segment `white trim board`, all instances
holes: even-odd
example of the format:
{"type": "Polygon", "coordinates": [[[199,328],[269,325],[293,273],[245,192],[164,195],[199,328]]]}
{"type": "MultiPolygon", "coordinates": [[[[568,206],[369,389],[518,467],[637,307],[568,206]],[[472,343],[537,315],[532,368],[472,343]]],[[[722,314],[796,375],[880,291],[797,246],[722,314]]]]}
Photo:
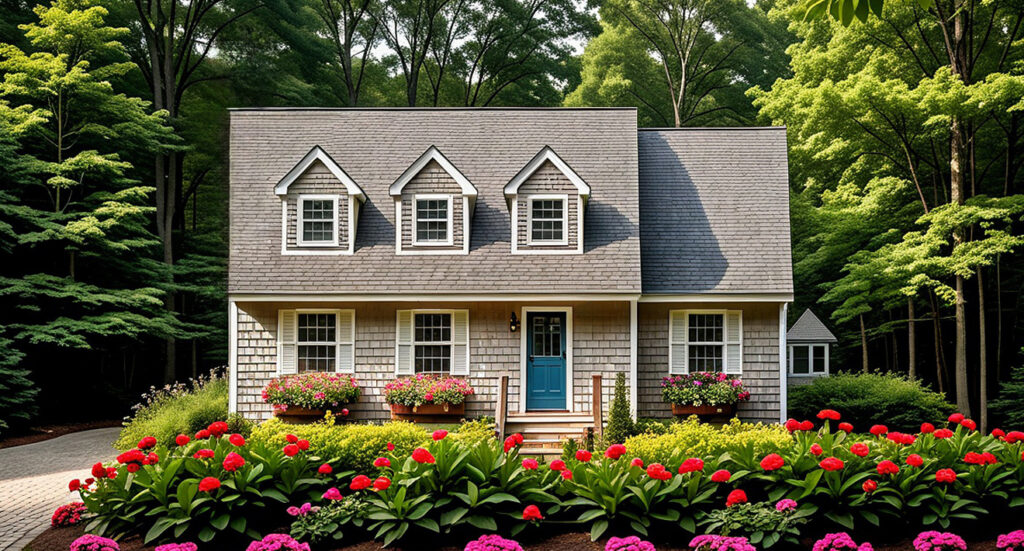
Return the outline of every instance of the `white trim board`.
{"type": "Polygon", "coordinates": [[[378,294],[332,294],[328,293],[320,294],[275,294],[229,293],[230,298],[238,302],[410,302],[452,302],[456,303],[469,302],[597,302],[617,301],[626,302],[638,299],[638,294],[543,294],[511,292],[489,294],[378,294]]]}
{"type": "Polygon", "coordinates": [[[573,387],[573,310],[572,306],[525,306],[521,307],[520,350],[519,397],[519,406],[518,413],[527,413],[526,400],[527,386],[526,382],[527,368],[527,313],[532,312],[560,312],[566,314],[566,407],[569,413],[573,413],[577,411],[575,407],[573,387]]]}
{"type": "Polygon", "coordinates": [[[565,175],[577,188],[581,197],[589,197],[591,188],[568,164],[558,156],[550,146],[544,146],[504,187],[505,197],[510,198],[518,193],[519,187],[542,166],[548,160],[565,175]]]}
{"type": "MultiPolygon", "coordinates": [[[[564,194],[536,194],[523,196],[528,206],[526,220],[526,246],[568,246],[569,236],[569,215],[568,211],[569,207],[568,195],[564,194]],[[562,235],[561,239],[555,240],[534,240],[533,235],[533,201],[560,201],[562,205],[561,209],[562,235]]],[[[522,253],[529,251],[518,251],[522,253]]]]}
{"type": "Polygon", "coordinates": [[[229,413],[236,413],[238,410],[238,356],[237,352],[238,346],[238,314],[239,310],[237,304],[234,300],[229,299],[228,304],[228,308],[229,320],[228,324],[229,348],[229,357],[228,362],[229,368],[229,413]]]}
{"type": "Polygon", "coordinates": [[[702,293],[698,294],[641,294],[638,300],[642,303],[704,302],[716,302],[720,303],[735,302],[777,302],[784,303],[793,301],[793,295],[784,293],[738,293],[734,294],[724,293],[702,293]]]}
{"type": "Polygon", "coordinates": [[[786,339],[787,327],[787,323],[788,303],[782,303],[779,307],[779,341],[778,345],[779,355],[779,382],[780,386],[779,390],[780,412],[779,423],[785,423],[788,415],[788,375],[785,366],[788,365],[787,354],[788,348],[786,339]]]}
{"type": "Polygon", "coordinates": [[[328,169],[345,187],[349,195],[356,197],[361,201],[365,201],[366,197],[362,189],[320,146],[316,145],[275,185],[274,192],[278,195],[286,195],[289,186],[297,180],[316,160],[322,162],[328,169]]]}
{"type": "Polygon", "coordinates": [[[404,187],[431,161],[435,161],[459,184],[463,195],[476,197],[478,193],[476,188],[433,144],[403,172],[399,177],[389,188],[389,194],[393,196],[400,196],[404,187]]]}
{"type": "Polygon", "coordinates": [[[301,194],[296,197],[296,246],[300,248],[307,247],[339,247],[339,240],[338,236],[340,228],[339,220],[340,208],[340,195],[334,194],[301,194]],[[331,241],[305,241],[303,237],[304,235],[304,201],[331,201],[333,208],[333,216],[331,220],[333,231],[331,241]]]}

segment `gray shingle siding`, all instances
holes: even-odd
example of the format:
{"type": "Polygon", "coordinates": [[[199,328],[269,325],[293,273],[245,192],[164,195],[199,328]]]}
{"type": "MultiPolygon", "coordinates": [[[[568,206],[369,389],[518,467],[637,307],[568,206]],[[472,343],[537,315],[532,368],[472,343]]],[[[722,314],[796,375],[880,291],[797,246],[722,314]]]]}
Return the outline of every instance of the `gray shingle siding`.
{"type": "Polygon", "coordinates": [[[525,251],[532,250],[576,250],[578,246],[578,213],[579,191],[561,171],[550,162],[546,162],[519,187],[516,197],[518,218],[517,225],[517,249],[525,251]],[[566,208],[568,226],[562,230],[567,232],[567,245],[529,245],[529,239],[530,195],[549,195],[567,195],[566,208]]]}
{"type": "Polygon", "coordinates": [[[345,186],[334,177],[323,163],[317,161],[301,176],[288,187],[288,191],[283,200],[287,202],[286,242],[288,251],[300,251],[309,249],[297,246],[298,218],[298,200],[300,195],[315,194],[332,195],[336,196],[338,217],[336,230],[338,237],[338,247],[316,247],[317,250],[343,250],[348,248],[348,219],[349,199],[345,186]]]}
{"type": "Polygon", "coordinates": [[[401,222],[402,232],[402,251],[441,251],[462,250],[464,242],[463,219],[463,197],[461,188],[455,180],[435,161],[431,161],[403,188],[401,196],[402,218],[401,222]],[[417,194],[445,194],[451,196],[452,220],[452,246],[414,246],[413,210],[415,206],[415,198],[417,194]]]}

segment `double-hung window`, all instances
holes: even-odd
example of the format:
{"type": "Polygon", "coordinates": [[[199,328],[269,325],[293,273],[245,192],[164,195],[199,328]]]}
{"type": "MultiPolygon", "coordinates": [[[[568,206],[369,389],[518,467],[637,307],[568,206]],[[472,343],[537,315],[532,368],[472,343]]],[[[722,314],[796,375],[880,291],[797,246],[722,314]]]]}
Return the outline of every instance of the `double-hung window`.
{"type": "Polygon", "coordinates": [[[670,311],[669,320],[669,372],[675,374],[681,374],[695,372],[715,372],[738,373],[742,372],[742,311],[686,311],[670,311]]]}
{"type": "Polygon", "coordinates": [[[416,313],[414,317],[414,368],[416,373],[439,374],[448,374],[451,370],[452,348],[452,313],[416,313]]]}
{"type": "Polygon", "coordinates": [[[822,375],[828,373],[828,344],[795,344],[790,346],[790,353],[789,357],[791,373],[797,375],[822,375]]]}
{"type": "Polygon", "coordinates": [[[462,376],[469,375],[469,310],[397,310],[396,350],[396,375],[412,375],[417,373],[462,376]]]}
{"type": "Polygon", "coordinates": [[[453,244],[452,225],[453,220],[452,199],[451,195],[417,195],[414,201],[413,218],[413,225],[414,237],[413,244],[417,246],[448,245],[453,244]]]}
{"type": "Polygon", "coordinates": [[[338,246],[338,196],[326,195],[303,195],[298,197],[298,216],[297,243],[301,246],[338,246]]]}
{"type": "Polygon", "coordinates": [[[308,372],[335,372],[337,349],[337,313],[300,313],[297,318],[298,334],[297,342],[298,354],[297,371],[301,373],[308,372]]]}
{"type": "Polygon", "coordinates": [[[352,373],[354,369],[355,314],[353,310],[327,310],[323,309],[303,310],[286,309],[278,311],[278,372],[283,375],[312,372],[327,372],[352,373]]]}
{"type": "Polygon", "coordinates": [[[568,224],[567,209],[567,198],[563,196],[532,196],[529,201],[529,207],[528,244],[545,245],[543,244],[562,245],[567,244],[567,228],[568,224]]]}

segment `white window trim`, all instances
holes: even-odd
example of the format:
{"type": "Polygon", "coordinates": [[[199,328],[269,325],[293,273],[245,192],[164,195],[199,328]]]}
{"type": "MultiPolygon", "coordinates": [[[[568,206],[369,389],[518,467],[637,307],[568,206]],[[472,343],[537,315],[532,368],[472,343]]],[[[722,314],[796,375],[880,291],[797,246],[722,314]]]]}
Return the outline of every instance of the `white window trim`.
{"type": "MultiPolygon", "coordinates": [[[[335,373],[355,373],[355,335],[356,317],[354,309],[295,308],[283,310],[294,310],[296,315],[295,338],[296,354],[295,358],[296,364],[296,374],[301,374],[298,370],[298,347],[302,345],[333,345],[335,352],[335,373]],[[298,315],[303,314],[315,314],[318,313],[329,313],[335,316],[335,342],[314,343],[300,342],[298,338],[298,315]],[[351,372],[338,371],[341,364],[340,345],[351,345],[351,372]],[[351,313],[352,321],[347,341],[342,338],[340,327],[340,317],[341,313],[351,313]]],[[[277,316],[277,352],[276,373],[279,377],[282,373],[280,362],[282,355],[281,349],[285,343],[279,339],[283,332],[283,317],[280,310],[277,316]]]]}
{"type": "MultiPolygon", "coordinates": [[[[412,310],[412,316],[411,339],[410,343],[411,347],[410,353],[412,357],[413,369],[413,376],[417,375],[415,363],[416,363],[416,346],[433,346],[442,345],[449,347],[449,369],[447,373],[441,372],[440,374],[448,377],[452,377],[452,365],[454,361],[455,349],[454,350],[455,341],[454,337],[455,325],[455,310],[412,310]],[[417,314],[445,314],[449,315],[450,337],[448,341],[416,341],[416,318],[417,314]]],[[[435,372],[430,372],[426,374],[438,374],[435,372]]]]}
{"type": "Polygon", "coordinates": [[[828,376],[830,373],[830,347],[828,344],[816,343],[797,343],[788,345],[788,374],[799,377],[815,377],[828,376]],[[808,373],[796,373],[794,370],[795,364],[794,349],[798,347],[808,347],[808,373]],[[815,372],[813,365],[813,348],[824,348],[824,372],[815,372]]]}
{"type": "Polygon", "coordinates": [[[296,237],[296,245],[300,247],[335,247],[339,246],[339,210],[340,196],[335,194],[303,194],[297,196],[296,209],[297,218],[296,237]],[[303,237],[304,222],[303,211],[303,202],[312,200],[328,200],[332,201],[333,207],[333,214],[332,223],[333,229],[331,241],[305,241],[303,237]]]}
{"type": "Polygon", "coordinates": [[[412,246],[417,247],[440,247],[453,245],[454,228],[453,227],[454,221],[453,198],[452,194],[417,194],[413,196],[411,208],[412,224],[412,246]],[[421,200],[443,200],[447,200],[447,217],[446,224],[447,230],[446,239],[442,241],[422,241],[418,239],[417,225],[418,219],[417,215],[418,209],[418,202],[421,200]]]}
{"type": "Polygon", "coordinates": [[[552,313],[566,313],[566,319],[566,402],[566,406],[569,413],[578,412],[574,401],[573,370],[573,308],[569,306],[523,306],[521,310],[520,318],[522,325],[520,329],[520,365],[519,388],[519,413],[527,414],[526,403],[527,356],[527,314],[531,312],[552,313]]]}
{"type": "Polygon", "coordinates": [[[723,350],[722,361],[722,372],[731,375],[743,375],[743,318],[742,311],[722,309],[677,309],[668,311],[668,370],[670,374],[689,374],[689,344],[700,345],[721,345],[723,350]],[[719,314],[723,316],[723,336],[724,340],[720,342],[702,341],[692,343],[689,341],[688,318],[690,314],[719,314]],[[739,342],[729,342],[728,337],[728,315],[731,311],[740,312],[738,332],[739,342]],[[729,358],[729,344],[738,344],[740,359],[738,372],[728,372],[729,358]],[[673,346],[684,346],[683,369],[674,372],[671,359],[673,346]],[[683,342],[673,342],[674,326],[674,315],[681,313],[684,321],[683,333],[684,337],[683,342]]]}
{"type": "MultiPolygon", "coordinates": [[[[436,313],[449,314],[451,318],[452,339],[446,344],[451,348],[451,363],[447,377],[464,377],[468,379],[468,375],[452,375],[454,364],[456,342],[455,337],[455,317],[457,312],[463,311],[467,312],[467,323],[466,362],[467,370],[470,370],[471,345],[471,321],[468,309],[409,309],[411,317],[410,338],[409,344],[412,369],[411,376],[415,376],[415,348],[417,344],[426,345],[440,344],[436,342],[425,343],[415,340],[415,320],[417,314],[432,314],[436,313]]],[[[398,335],[400,331],[399,320],[396,319],[396,332],[395,363],[396,367],[399,362],[399,346],[398,335]]]]}
{"type": "Polygon", "coordinates": [[[527,246],[568,246],[569,223],[568,205],[568,195],[564,194],[538,194],[525,196],[527,204],[527,246]],[[533,219],[533,205],[534,201],[542,201],[544,200],[554,200],[561,201],[562,205],[562,238],[557,240],[539,240],[533,238],[533,229],[532,225],[533,219]]]}

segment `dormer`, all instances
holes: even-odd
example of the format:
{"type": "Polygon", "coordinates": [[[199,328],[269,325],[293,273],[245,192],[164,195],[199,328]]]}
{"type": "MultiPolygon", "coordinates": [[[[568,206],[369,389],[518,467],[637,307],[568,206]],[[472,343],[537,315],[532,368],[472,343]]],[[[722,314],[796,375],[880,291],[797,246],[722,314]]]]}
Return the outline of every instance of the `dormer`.
{"type": "Polygon", "coordinates": [[[275,192],[282,200],[282,255],[324,255],[353,253],[359,212],[366,197],[363,191],[327,153],[316,145],[275,186],[275,192]]]}
{"type": "Polygon", "coordinates": [[[546,146],[503,188],[511,213],[511,253],[516,254],[579,254],[583,252],[584,209],[590,194],[590,186],[564,161],[550,147],[546,146]]]}
{"type": "Polygon", "coordinates": [[[435,147],[431,145],[390,187],[390,195],[395,199],[395,240],[396,254],[468,254],[469,250],[471,222],[477,196],[477,188],[435,147]]]}

